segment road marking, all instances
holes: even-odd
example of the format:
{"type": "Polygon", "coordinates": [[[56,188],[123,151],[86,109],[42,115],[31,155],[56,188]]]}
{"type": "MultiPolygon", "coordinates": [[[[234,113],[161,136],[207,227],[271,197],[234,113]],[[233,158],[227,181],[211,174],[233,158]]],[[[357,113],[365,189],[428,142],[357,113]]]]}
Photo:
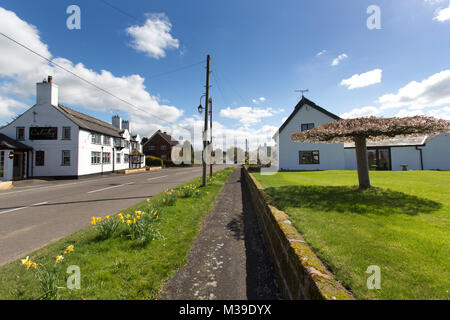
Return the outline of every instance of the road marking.
{"type": "Polygon", "coordinates": [[[134,182],[130,182],[128,183],[115,186],[112,186],[96,190],[94,190],[86,193],[90,194],[103,191],[110,189],[121,187],[126,185],[130,185],[135,183],[134,182]]]}
{"type": "Polygon", "coordinates": [[[33,204],[29,206],[20,207],[4,211],[0,212],[0,214],[4,214],[5,213],[17,211],[19,210],[28,208],[38,206],[47,204],[49,202],[40,202],[42,203],[33,204]]]}
{"type": "Polygon", "coordinates": [[[161,178],[168,177],[168,175],[163,175],[165,176],[162,176],[151,178],[146,179],[149,181],[161,178]]]}

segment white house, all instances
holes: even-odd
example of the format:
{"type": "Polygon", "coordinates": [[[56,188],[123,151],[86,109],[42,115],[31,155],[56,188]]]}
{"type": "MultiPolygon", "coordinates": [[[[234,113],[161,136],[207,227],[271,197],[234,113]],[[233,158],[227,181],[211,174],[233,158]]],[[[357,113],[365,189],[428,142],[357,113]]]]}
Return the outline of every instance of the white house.
{"type": "MultiPolygon", "coordinates": [[[[320,107],[303,96],[292,113],[273,137],[278,146],[278,170],[356,170],[355,148],[353,143],[314,144],[310,143],[301,143],[292,141],[290,137],[292,133],[308,130],[323,124],[340,119],[339,117],[320,107]]],[[[450,133],[444,133],[437,135],[431,135],[416,137],[400,137],[367,143],[369,166],[372,170],[402,170],[406,168],[410,170],[450,170],[450,133]]]]}
{"type": "Polygon", "coordinates": [[[132,167],[141,167],[143,163],[142,148],[139,135],[132,135],[129,121],[124,121],[118,116],[114,116],[111,124],[105,122],[74,110],[58,103],[58,87],[52,82],[52,76],[48,80],[37,84],[36,104],[10,123],[0,129],[0,177],[1,181],[18,180],[33,177],[76,177],[111,172],[132,167]]]}

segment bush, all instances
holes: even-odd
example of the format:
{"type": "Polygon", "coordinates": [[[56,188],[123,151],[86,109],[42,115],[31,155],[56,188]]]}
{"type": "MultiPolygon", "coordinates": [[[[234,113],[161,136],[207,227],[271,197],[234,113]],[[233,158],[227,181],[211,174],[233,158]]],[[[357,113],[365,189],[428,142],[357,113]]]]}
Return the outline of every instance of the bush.
{"type": "Polygon", "coordinates": [[[164,165],[164,161],[160,158],[153,156],[146,156],[145,159],[145,165],[151,167],[151,166],[156,167],[163,167],[164,165]]]}

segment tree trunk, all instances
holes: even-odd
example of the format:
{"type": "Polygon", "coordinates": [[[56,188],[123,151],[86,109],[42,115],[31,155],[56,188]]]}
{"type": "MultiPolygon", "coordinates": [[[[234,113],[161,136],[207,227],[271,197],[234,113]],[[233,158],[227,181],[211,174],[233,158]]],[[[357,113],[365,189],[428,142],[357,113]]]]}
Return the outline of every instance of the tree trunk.
{"type": "Polygon", "coordinates": [[[357,168],[359,181],[359,189],[366,189],[370,188],[370,184],[369,171],[367,153],[366,141],[366,137],[362,136],[354,137],[355,144],[357,164],[357,168]]]}

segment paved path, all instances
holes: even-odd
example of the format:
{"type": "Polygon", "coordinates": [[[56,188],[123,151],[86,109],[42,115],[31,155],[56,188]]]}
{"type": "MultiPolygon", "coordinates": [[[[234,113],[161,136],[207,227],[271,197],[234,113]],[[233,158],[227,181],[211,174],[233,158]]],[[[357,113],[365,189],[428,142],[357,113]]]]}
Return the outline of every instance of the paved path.
{"type": "Polygon", "coordinates": [[[272,265],[266,252],[260,230],[250,201],[240,182],[241,176],[241,169],[236,169],[217,198],[214,208],[205,220],[202,230],[194,242],[188,257],[189,261],[186,266],[179,270],[172,279],[168,281],[159,296],[160,300],[212,300],[279,299],[272,265]]]}
{"type": "MultiPolygon", "coordinates": [[[[24,256],[33,251],[89,225],[91,216],[102,216],[114,214],[167,189],[201,176],[202,167],[193,167],[189,168],[173,168],[156,171],[127,175],[111,174],[78,180],[50,181],[24,181],[20,183],[21,187],[6,191],[0,191],[0,265],[24,256]]],[[[213,170],[223,169],[226,165],[216,165],[213,170]]]]}

